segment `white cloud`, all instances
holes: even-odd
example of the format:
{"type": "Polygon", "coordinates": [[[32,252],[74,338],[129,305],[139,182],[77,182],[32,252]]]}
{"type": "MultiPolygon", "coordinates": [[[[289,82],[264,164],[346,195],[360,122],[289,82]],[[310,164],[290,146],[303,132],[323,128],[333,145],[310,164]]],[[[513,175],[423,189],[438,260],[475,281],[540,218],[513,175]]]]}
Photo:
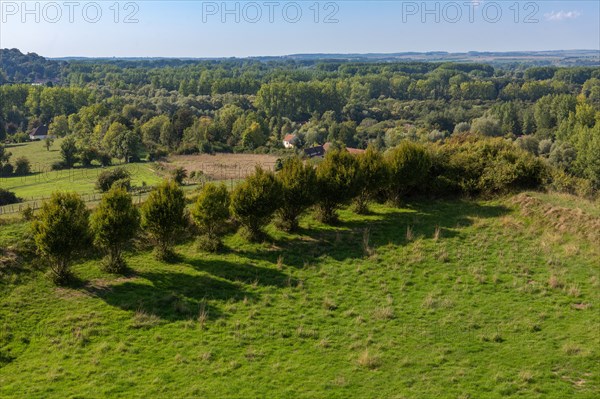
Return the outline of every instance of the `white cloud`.
{"type": "Polygon", "coordinates": [[[578,11],[564,11],[562,10],[557,12],[553,11],[549,13],[544,14],[546,20],[551,21],[559,21],[578,18],[582,14],[578,11]]]}

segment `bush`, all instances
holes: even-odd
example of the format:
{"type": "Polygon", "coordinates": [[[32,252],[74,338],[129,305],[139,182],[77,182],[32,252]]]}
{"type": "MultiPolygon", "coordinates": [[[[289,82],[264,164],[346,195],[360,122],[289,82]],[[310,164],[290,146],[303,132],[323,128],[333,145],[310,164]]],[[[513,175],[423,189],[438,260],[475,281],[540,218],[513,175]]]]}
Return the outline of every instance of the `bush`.
{"type": "Polygon", "coordinates": [[[9,163],[6,163],[2,165],[0,169],[0,175],[3,177],[10,177],[13,173],[14,169],[13,165],[9,163]]]}
{"type": "Polygon", "coordinates": [[[471,127],[473,132],[486,136],[491,137],[495,137],[502,136],[502,131],[500,122],[498,119],[491,117],[482,117],[474,120],[471,127]]]}
{"type": "Polygon", "coordinates": [[[55,171],[62,170],[66,168],[66,165],[61,161],[57,161],[51,164],[51,170],[55,171]]]}
{"type": "Polygon", "coordinates": [[[354,156],[344,150],[330,150],[326,155],[324,160],[318,165],[316,171],[318,196],[317,203],[316,216],[321,222],[330,224],[337,222],[337,209],[343,204],[350,201],[358,192],[360,187],[359,174],[360,172],[358,162],[354,156]]]}
{"type": "Polygon", "coordinates": [[[538,154],[541,156],[548,156],[551,150],[552,146],[553,143],[551,139],[544,139],[539,142],[538,149],[538,154]]]}
{"type": "Polygon", "coordinates": [[[23,220],[28,222],[33,221],[35,217],[35,213],[33,208],[29,205],[26,205],[21,212],[21,213],[23,220]]]}
{"type": "Polygon", "coordinates": [[[555,142],[552,146],[549,155],[548,160],[551,165],[564,171],[570,171],[577,157],[577,154],[575,150],[570,144],[562,142],[555,142]]]}
{"type": "Polygon", "coordinates": [[[188,177],[187,170],[182,167],[177,167],[176,169],[172,171],[171,175],[174,181],[179,185],[183,185],[185,179],[188,177]]]}
{"type": "Polygon", "coordinates": [[[404,140],[400,145],[392,149],[386,153],[385,160],[389,174],[389,186],[390,198],[395,204],[399,204],[404,196],[416,193],[420,186],[424,185],[428,178],[432,163],[431,156],[427,149],[422,145],[404,140]]]}
{"type": "Polygon", "coordinates": [[[548,178],[548,170],[543,161],[537,157],[517,147],[512,143],[501,138],[478,140],[472,138],[464,142],[454,142],[444,146],[439,150],[445,153],[446,164],[444,170],[438,170],[439,174],[436,178],[445,179],[459,187],[462,193],[470,195],[482,194],[486,195],[499,194],[521,189],[531,189],[541,187],[548,178]]]}
{"type": "Polygon", "coordinates": [[[254,174],[250,176],[242,183],[236,187],[231,196],[231,211],[238,222],[243,226],[246,237],[251,241],[257,241],[263,238],[263,229],[269,222],[273,214],[279,206],[281,201],[281,188],[273,173],[264,171],[258,165],[254,174]]]}
{"type": "Polygon", "coordinates": [[[588,180],[572,176],[561,170],[554,168],[551,174],[551,178],[548,187],[549,189],[560,192],[575,195],[592,200],[596,197],[597,193],[593,186],[592,182],[588,180]]]}
{"type": "Polygon", "coordinates": [[[201,235],[199,242],[201,248],[210,252],[215,252],[221,245],[220,235],[223,231],[223,227],[230,215],[229,207],[230,205],[230,197],[226,187],[223,185],[218,186],[214,184],[210,183],[204,186],[196,201],[191,213],[193,219],[200,231],[201,235]]]}
{"type": "Polygon", "coordinates": [[[362,183],[357,196],[354,201],[354,211],[359,214],[366,214],[369,210],[368,206],[370,201],[374,199],[378,192],[384,188],[388,181],[387,169],[382,156],[379,152],[372,147],[369,147],[366,152],[358,156],[358,165],[362,183]]]}
{"type": "Polygon", "coordinates": [[[102,192],[106,192],[111,189],[112,186],[118,182],[118,185],[127,189],[128,190],[130,189],[131,181],[131,176],[130,172],[125,169],[120,167],[113,169],[104,171],[100,173],[97,179],[96,185],[96,189],[102,192]]]}
{"type": "Polygon", "coordinates": [[[88,242],[88,219],[89,213],[84,203],[78,194],[57,192],[52,194],[50,200],[44,202],[32,227],[34,240],[39,254],[49,262],[52,279],[56,284],[65,284],[71,276],[70,265],[77,253],[85,248],[88,242]]]}
{"type": "Polygon", "coordinates": [[[176,239],[178,232],[182,230],[186,224],[185,205],[185,198],[183,190],[175,183],[171,181],[165,181],[150,193],[149,197],[142,207],[142,226],[154,242],[156,246],[155,254],[158,259],[167,259],[172,253],[172,247],[176,239]]]}
{"type": "Polygon", "coordinates": [[[23,176],[27,175],[31,173],[30,163],[28,159],[25,157],[19,157],[15,162],[15,168],[14,173],[18,176],[23,176]]]}
{"type": "Polygon", "coordinates": [[[1,188],[0,189],[0,206],[1,206],[18,203],[21,201],[14,193],[5,189],[1,188]]]}
{"type": "Polygon", "coordinates": [[[314,168],[309,164],[305,164],[298,158],[290,158],[282,162],[281,168],[276,177],[282,189],[282,198],[280,206],[277,211],[279,227],[287,231],[295,231],[298,227],[298,218],[304,211],[313,205],[316,199],[316,174],[314,168]]]}
{"type": "Polygon", "coordinates": [[[102,198],[100,203],[91,217],[91,230],[93,234],[95,245],[104,250],[107,254],[104,262],[105,270],[114,273],[122,273],[125,269],[126,265],[122,257],[122,251],[125,244],[133,238],[139,226],[140,218],[138,209],[134,207],[131,196],[124,188],[113,186],[102,198]]]}
{"type": "Polygon", "coordinates": [[[470,131],[471,127],[469,123],[465,122],[461,122],[457,124],[454,129],[454,133],[457,134],[466,133],[470,131]]]}

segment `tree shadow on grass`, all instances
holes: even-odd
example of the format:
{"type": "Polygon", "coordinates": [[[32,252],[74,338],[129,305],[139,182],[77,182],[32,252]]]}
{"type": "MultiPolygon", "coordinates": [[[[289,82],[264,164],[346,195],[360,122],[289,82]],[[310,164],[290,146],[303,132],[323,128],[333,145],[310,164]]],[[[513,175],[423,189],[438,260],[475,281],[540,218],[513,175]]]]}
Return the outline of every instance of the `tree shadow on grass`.
{"type": "Polygon", "coordinates": [[[276,263],[279,256],[283,256],[285,265],[300,268],[312,263],[323,257],[328,257],[341,261],[365,257],[365,243],[372,249],[387,245],[407,245],[411,239],[422,237],[432,238],[438,229],[441,240],[461,236],[456,228],[471,226],[474,218],[491,218],[503,216],[510,211],[507,207],[496,205],[484,205],[464,200],[447,201],[419,202],[408,204],[401,209],[390,210],[380,213],[372,211],[370,215],[364,216],[353,215],[349,218],[342,219],[338,224],[332,227],[320,226],[300,229],[296,235],[274,241],[274,249],[251,251],[237,251],[238,255],[249,259],[276,263]]]}
{"type": "Polygon", "coordinates": [[[247,284],[256,284],[262,286],[266,286],[283,287],[289,285],[291,280],[289,276],[275,269],[262,267],[248,263],[235,263],[231,262],[210,260],[210,261],[200,259],[186,258],[185,262],[196,269],[233,282],[237,281],[247,284]]]}
{"type": "Polygon", "coordinates": [[[208,275],[197,275],[175,272],[141,272],[136,274],[134,278],[127,278],[115,284],[105,285],[89,285],[84,288],[88,293],[103,300],[108,304],[125,310],[140,312],[158,317],[163,320],[174,321],[196,318],[203,309],[208,315],[208,319],[216,319],[224,316],[217,308],[206,303],[207,300],[232,301],[242,301],[245,297],[252,298],[254,294],[244,291],[238,284],[214,278],[208,275]]]}

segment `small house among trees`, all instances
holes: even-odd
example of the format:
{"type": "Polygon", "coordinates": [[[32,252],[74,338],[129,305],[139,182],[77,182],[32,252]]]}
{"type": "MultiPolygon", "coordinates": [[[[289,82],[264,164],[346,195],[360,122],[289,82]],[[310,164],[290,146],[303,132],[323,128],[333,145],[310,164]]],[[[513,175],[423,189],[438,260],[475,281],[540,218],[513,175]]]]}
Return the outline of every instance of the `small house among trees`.
{"type": "Polygon", "coordinates": [[[287,149],[295,148],[297,143],[298,138],[297,137],[295,134],[288,134],[284,136],[283,141],[283,146],[287,149]]]}
{"type": "Polygon", "coordinates": [[[325,149],[322,145],[318,145],[320,146],[317,146],[305,149],[304,150],[305,155],[310,158],[319,157],[324,157],[325,153],[325,149]]]}
{"type": "Polygon", "coordinates": [[[30,132],[29,137],[32,140],[43,140],[49,137],[53,137],[49,134],[48,126],[46,125],[41,125],[30,132]]]}

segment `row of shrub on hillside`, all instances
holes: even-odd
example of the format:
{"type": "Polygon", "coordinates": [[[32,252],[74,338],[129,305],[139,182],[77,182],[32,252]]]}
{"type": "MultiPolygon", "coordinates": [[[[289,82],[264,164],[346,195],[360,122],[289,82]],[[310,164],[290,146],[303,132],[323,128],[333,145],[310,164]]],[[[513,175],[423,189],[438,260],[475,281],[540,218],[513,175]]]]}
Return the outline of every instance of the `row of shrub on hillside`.
{"type": "MultiPolygon", "coordinates": [[[[91,215],[80,197],[73,193],[54,193],[49,201],[44,203],[33,224],[33,236],[38,252],[49,262],[53,277],[59,283],[69,278],[69,266],[75,255],[92,241],[107,255],[102,263],[108,272],[123,272],[125,265],[121,252],[140,230],[153,242],[157,257],[163,259],[170,255],[174,244],[182,231],[198,233],[200,247],[205,250],[216,251],[221,245],[221,239],[230,220],[240,227],[242,234],[251,241],[260,241],[264,236],[264,227],[274,219],[279,228],[288,231],[296,230],[300,216],[310,208],[314,208],[316,218],[325,223],[336,223],[338,208],[351,202],[356,213],[366,213],[371,200],[390,201],[397,204],[412,195],[485,194],[539,187],[547,177],[547,170],[542,160],[500,139],[480,141],[467,139],[446,145],[430,148],[410,142],[405,142],[383,154],[371,148],[356,157],[343,149],[329,151],[325,158],[315,166],[298,158],[286,159],[277,173],[258,169],[230,193],[224,185],[207,184],[201,190],[188,214],[184,192],[176,181],[166,181],[154,189],[140,209],[134,206],[126,185],[120,183],[128,176],[117,176],[112,186],[104,195],[99,205],[91,215]]],[[[101,181],[108,184],[109,178],[101,181]]]]}

